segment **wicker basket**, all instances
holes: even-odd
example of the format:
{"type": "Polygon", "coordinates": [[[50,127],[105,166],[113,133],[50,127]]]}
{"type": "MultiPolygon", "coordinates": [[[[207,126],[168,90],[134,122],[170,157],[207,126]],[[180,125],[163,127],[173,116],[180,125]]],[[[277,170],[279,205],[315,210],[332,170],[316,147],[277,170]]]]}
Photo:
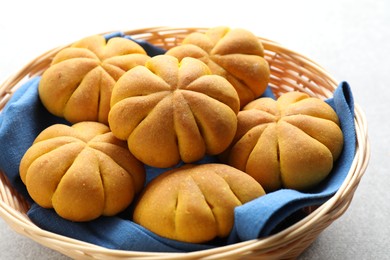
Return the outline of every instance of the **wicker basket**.
{"type": "MultiPolygon", "coordinates": [[[[0,216],[17,232],[45,246],[60,252],[70,257],[80,259],[107,259],[116,258],[159,259],[196,259],[200,258],[219,259],[244,258],[256,257],[256,259],[287,259],[296,258],[312,243],[323,230],[346,211],[362,176],[368,164],[369,156],[369,144],[367,138],[367,128],[365,116],[359,106],[355,103],[355,120],[357,139],[357,144],[355,157],[345,181],[336,194],[325,203],[316,209],[303,219],[283,231],[262,239],[256,239],[213,249],[188,253],[158,253],[112,250],[66,237],[43,230],[32,223],[26,214],[30,206],[10,185],[4,174],[0,171],[0,216]]],[[[276,96],[289,91],[298,90],[323,99],[331,97],[338,84],[325,70],[311,60],[272,41],[258,37],[264,45],[266,59],[270,65],[271,75],[270,85],[276,96]]],[[[41,74],[49,65],[53,56],[67,45],[49,51],[36,58],[0,86],[0,112],[14,92],[26,79],[41,74]]],[[[126,31],[125,35],[130,35],[135,39],[144,39],[157,46],[168,49],[180,44],[183,39],[190,33],[197,31],[204,32],[208,28],[176,28],[159,27],[126,31]]]]}

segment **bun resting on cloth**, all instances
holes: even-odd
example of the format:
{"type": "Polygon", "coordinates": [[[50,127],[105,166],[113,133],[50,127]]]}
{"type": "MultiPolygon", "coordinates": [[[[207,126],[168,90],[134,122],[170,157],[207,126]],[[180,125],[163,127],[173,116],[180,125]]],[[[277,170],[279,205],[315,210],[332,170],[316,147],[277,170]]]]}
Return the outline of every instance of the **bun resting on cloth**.
{"type": "Polygon", "coordinates": [[[84,121],[97,121],[107,124],[107,119],[110,106],[110,100],[113,86],[118,79],[124,72],[137,65],[143,65],[149,57],[141,46],[131,40],[119,37],[112,38],[107,41],[102,35],[96,35],[87,37],[58,52],[53,59],[51,64],[48,69],[44,71],[39,86],[39,95],[42,102],[49,112],[57,116],[62,117],[72,123],[84,121]]]}
{"type": "Polygon", "coordinates": [[[238,28],[234,29],[223,26],[208,29],[205,33],[197,32],[191,33],[183,40],[182,45],[177,46],[167,51],[166,55],[171,55],[176,57],[180,60],[185,57],[190,56],[201,60],[208,65],[213,74],[219,75],[225,77],[235,88],[238,93],[242,107],[262,94],[265,90],[269,81],[270,75],[270,71],[268,63],[264,58],[264,50],[261,42],[254,34],[247,30],[238,28]]]}
{"type": "Polygon", "coordinates": [[[238,115],[238,128],[234,141],[223,157],[227,159],[227,163],[247,173],[256,179],[267,192],[283,188],[289,188],[299,190],[305,190],[315,186],[328,176],[333,167],[333,163],[339,156],[343,147],[343,135],[339,125],[339,118],[333,109],[324,101],[318,98],[310,97],[306,93],[294,92],[289,92],[281,95],[277,100],[269,98],[260,98],[248,104],[238,115]]]}
{"type": "Polygon", "coordinates": [[[39,205],[45,208],[53,208],[63,218],[74,221],[89,221],[102,215],[107,216],[112,216],[124,210],[132,201],[136,193],[140,192],[145,182],[145,173],[144,166],[128,151],[126,143],[114,137],[106,125],[96,122],[81,122],[70,126],[59,124],[53,125],[41,132],[22,158],[20,165],[20,176],[33,200],[39,205]]]}
{"type": "Polygon", "coordinates": [[[225,150],[230,144],[235,134],[237,126],[237,114],[239,110],[239,100],[236,92],[232,85],[224,78],[217,75],[212,75],[207,65],[196,59],[188,57],[179,62],[177,58],[167,55],[158,55],[148,60],[144,66],[137,66],[124,74],[115,85],[112,95],[109,117],[109,125],[114,135],[120,139],[127,140],[129,149],[139,160],[148,165],[161,168],[171,167],[182,161],[189,163],[199,160],[207,154],[215,155],[225,150]]]}
{"type": "Polygon", "coordinates": [[[187,164],[164,173],[150,182],[141,194],[136,204],[133,216],[134,221],[160,236],[176,240],[193,243],[202,243],[218,237],[225,237],[229,235],[234,223],[234,208],[265,194],[261,185],[248,175],[243,172],[224,164],[187,164]]]}

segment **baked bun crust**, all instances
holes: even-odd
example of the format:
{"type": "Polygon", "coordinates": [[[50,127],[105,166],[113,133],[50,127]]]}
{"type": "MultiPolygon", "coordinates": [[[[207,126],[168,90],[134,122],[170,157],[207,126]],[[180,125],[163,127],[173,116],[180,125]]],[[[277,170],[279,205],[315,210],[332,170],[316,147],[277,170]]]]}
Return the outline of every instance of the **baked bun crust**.
{"type": "Polygon", "coordinates": [[[83,39],[60,51],[56,54],[49,68],[43,74],[39,86],[39,95],[42,102],[49,112],[57,116],[62,117],[72,123],[84,121],[97,121],[107,124],[107,119],[110,106],[110,100],[113,86],[118,79],[124,72],[137,65],[143,65],[149,57],[141,46],[130,40],[119,37],[112,38],[107,41],[102,35],[94,35],[83,39]]]}
{"type": "Polygon", "coordinates": [[[238,28],[234,29],[223,26],[208,29],[205,33],[195,32],[190,34],[183,40],[182,45],[177,46],[167,51],[166,55],[171,55],[176,57],[180,60],[186,57],[191,57],[199,59],[208,65],[213,74],[222,76],[228,80],[235,88],[238,93],[242,107],[262,94],[265,90],[269,82],[270,72],[268,63],[264,58],[264,50],[261,42],[254,34],[247,30],[238,28]]]}
{"type": "Polygon", "coordinates": [[[265,194],[263,188],[251,177],[243,172],[224,164],[206,164],[198,165],[188,164],[178,168],[165,172],[147,185],[136,205],[133,217],[134,221],[161,236],[176,240],[194,243],[202,243],[218,237],[227,237],[232,228],[234,221],[234,208],[265,194]]]}
{"type": "Polygon", "coordinates": [[[148,165],[161,168],[170,167],[176,164],[181,160],[190,163],[200,159],[207,154],[214,155],[220,153],[227,148],[233,139],[237,126],[237,114],[239,110],[239,100],[236,92],[232,85],[224,78],[216,75],[210,75],[210,71],[204,63],[194,58],[185,58],[180,62],[175,57],[167,55],[160,55],[152,58],[143,66],[138,66],[125,73],[117,82],[112,93],[111,108],[109,115],[109,125],[113,133],[117,138],[128,141],[128,146],[131,152],[140,160],[148,165]]]}
{"type": "Polygon", "coordinates": [[[71,126],[57,124],[49,127],[40,133],[32,145],[23,156],[20,166],[20,176],[33,200],[43,208],[53,208],[63,218],[74,221],[86,221],[94,219],[102,215],[107,216],[112,216],[122,211],[131,203],[136,193],[140,192],[145,182],[145,171],[143,165],[128,151],[126,143],[114,137],[107,126],[101,123],[93,122],[81,122],[71,126]]]}
{"type": "Polygon", "coordinates": [[[343,145],[343,135],[339,125],[339,119],[334,110],[323,100],[298,92],[288,92],[279,97],[277,101],[270,98],[260,98],[248,104],[238,115],[238,128],[234,141],[223,157],[227,159],[228,164],[246,172],[257,180],[267,192],[282,188],[287,188],[303,190],[313,187],[327,177],[333,167],[333,163],[340,155],[343,145]]]}

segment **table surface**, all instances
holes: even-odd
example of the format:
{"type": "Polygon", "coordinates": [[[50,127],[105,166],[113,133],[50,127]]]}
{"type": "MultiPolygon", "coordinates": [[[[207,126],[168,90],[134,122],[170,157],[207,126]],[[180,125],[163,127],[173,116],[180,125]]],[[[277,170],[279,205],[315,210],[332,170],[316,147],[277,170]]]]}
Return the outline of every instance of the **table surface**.
{"type": "MultiPolygon", "coordinates": [[[[390,74],[390,0],[338,0],[316,1],[303,0],[291,1],[286,0],[270,1],[194,1],[191,6],[183,1],[161,1],[154,3],[147,1],[99,1],[24,1],[14,0],[0,2],[0,83],[19,70],[22,66],[47,50],[73,42],[85,36],[109,31],[124,30],[161,26],[184,27],[211,27],[221,25],[245,28],[260,36],[273,40],[314,60],[321,65],[338,81],[347,81],[351,86],[355,100],[363,109],[368,120],[370,144],[372,149],[370,163],[363,177],[347,212],[321,233],[317,239],[303,254],[299,259],[388,259],[390,251],[390,195],[389,188],[390,180],[388,172],[390,167],[390,130],[388,101],[390,74]]],[[[0,259],[69,259],[15,232],[0,217],[0,259]]]]}

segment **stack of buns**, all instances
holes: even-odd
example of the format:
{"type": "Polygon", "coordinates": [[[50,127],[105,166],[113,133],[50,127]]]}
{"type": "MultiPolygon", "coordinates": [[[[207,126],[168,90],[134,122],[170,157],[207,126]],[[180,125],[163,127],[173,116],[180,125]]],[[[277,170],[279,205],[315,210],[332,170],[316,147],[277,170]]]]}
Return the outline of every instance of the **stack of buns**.
{"type": "Polygon", "coordinates": [[[42,207],[54,209],[61,217],[73,221],[88,221],[103,216],[114,216],[132,204],[134,211],[130,219],[163,237],[193,243],[202,243],[218,237],[227,237],[234,223],[234,208],[278,189],[285,188],[306,190],[320,183],[330,172],[343,147],[343,138],[337,115],[324,101],[299,92],[284,93],[277,100],[261,97],[269,84],[270,72],[261,41],[249,31],[221,26],[199,33],[189,34],[180,45],[169,50],[165,54],[149,57],[140,45],[130,39],[115,37],[108,40],[99,35],[88,37],[58,52],[49,68],[43,73],[39,86],[40,99],[49,112],[68,121],[69,125],[53,125],[43,131],[23,156],[20,166],[20,175],[34,201],[42,207]],[[146,184],[145,165],[158,168],[173,167],[146,184]],[[196,164],[197,161],[208,155],[219,157],[219,163],[196,164]]]}

